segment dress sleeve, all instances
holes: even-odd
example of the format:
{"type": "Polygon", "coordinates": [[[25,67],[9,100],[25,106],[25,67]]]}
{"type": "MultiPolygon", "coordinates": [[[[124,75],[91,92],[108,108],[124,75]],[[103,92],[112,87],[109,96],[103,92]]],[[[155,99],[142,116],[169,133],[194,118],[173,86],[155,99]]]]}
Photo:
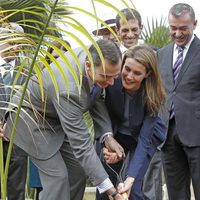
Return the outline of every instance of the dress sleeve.
{"type": "Polygon", "coordinates": [[[165,134],[166,130],[164,123],[159,116],[154,117],[146,116],[148,117],[144,118],[143,124],[138,138],[138,143],[135,151],[131,157],[130,160],[128,168],[127,175],[132,177],[136,178],[141,168],[142,168],[146,161],[148,156],[152,157],[155,152],[157,148],[156,144],[153,143],[152,144],[155,133],[157,135],[163,134],[161,135],[165,134]]]}

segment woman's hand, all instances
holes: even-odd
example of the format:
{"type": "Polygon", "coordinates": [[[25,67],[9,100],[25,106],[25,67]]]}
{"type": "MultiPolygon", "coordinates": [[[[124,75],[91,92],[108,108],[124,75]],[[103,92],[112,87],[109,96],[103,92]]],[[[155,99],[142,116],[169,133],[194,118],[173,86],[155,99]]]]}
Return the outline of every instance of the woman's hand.
{"type": "Polygon", "coordinates": [[[128,198],[130,195],[131,189],[134,182],[134,178],[132,177],[128,177],[123,183],[119,183],[118,187],[116,188],[118,188],[118,192],[122,195],[125,194],[126,194],[126,196],[124,195],[124,197],[128,199],[128,198]]]}
{"type": "Polygon", "coordinates": [[[129,200],[125,198],[124,199],[123,195],[119,194],[115,196],[114,200],[129,200]]]}

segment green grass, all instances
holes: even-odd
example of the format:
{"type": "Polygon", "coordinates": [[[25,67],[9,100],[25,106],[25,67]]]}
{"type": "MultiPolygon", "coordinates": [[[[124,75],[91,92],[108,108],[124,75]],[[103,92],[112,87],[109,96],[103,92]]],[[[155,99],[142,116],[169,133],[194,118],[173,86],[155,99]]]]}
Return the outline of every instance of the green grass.
{"type": "Polygon", "coordinates": [[[85,193],[83,200],[95,200],[95,193],[85,193]]]}
{"type": "MultiPolygon", "coordinates": [[[[83,200],[95,200],[95,193],[91,192],[87,192],[87,194],[86,192],[83,198],[83,200]]],[[[29,192],[29,195],[26,195],[26,200],[33,200],[34,198],[33,199],[34,195],[34,191],[35,190],[31,189],[31,195],[29,192]]]]}

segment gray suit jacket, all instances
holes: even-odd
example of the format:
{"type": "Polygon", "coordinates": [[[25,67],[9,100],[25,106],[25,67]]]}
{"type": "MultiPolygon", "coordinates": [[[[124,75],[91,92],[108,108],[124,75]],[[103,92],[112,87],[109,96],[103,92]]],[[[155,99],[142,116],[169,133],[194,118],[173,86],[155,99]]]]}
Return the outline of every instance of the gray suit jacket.
{"type": "MultiPolygon", "coordinates": [[[[89,134],[83,117],[83,113],[89,110],[92,111],[92,114],[95,126],[98,130],[97,137],[104,133],[103,131],[112,131],[111,125],[104,103],[99,99],[92,102],[90,100],[90,88],[85,71],[85,63],[86,53],[81,49],[77,49],[75,52],[82,66],[83,76],[80,76],[78,68],[72,56],[68,53],[65,54],[67,58],[73,67],[77,76],[77,80],[82,80],[82,85],[80,93],[66,63],[60,58],[58,60],[62,67],[68,80],[69,88],[66,87],[64,79],[55,65],[53,64],[50,66],[55,77],[59,93],[59,101],[52,81],[52,79],[45,68],[42,74],[45,102],[42,98],[39,85],[36,77],[33,77],[29,83],[26,98],[23,103],[23,109],[21,112],[20,118],[16,128],[15,138],[14,142],[31,156],[35,158],[44,160],[50,158],[59,150],[64,141],[64,137],[67,137],[73,150],[75,156],[83,167],[87,175],[97,184],[101,182],[107,178],[107,174],[104,169],[95,151],[92,140],[89,134]]],[[[19,91],[12,99],[12,101],[16,106],[13,110],[12,114],[9,115],[6,132],[9,135],[21,93],[19,91]]],[[[100,90],[97,97],[100,96],[100,90]]]]}
{"type": "MultiPolygon", "coordinates": [[[[175,117],[177,131],[179,135],[181,141],[184,145],[191,146],[200,146],[200,84],[200,41],[195,35],[195,37],[190,46],[181,69],[179,76],[178,76],[176,85],[174,85],[173,80],[172,70],[173,60],[173,48],[174,44],[171,44],[159,50],[158,51],[158,57],[162,79],[167,93],[167,108],[169,112],[173,101],[174,105],[175,117]]],[[[169,113],[165,117],[167,123],[169,120],[169,113]]]]}

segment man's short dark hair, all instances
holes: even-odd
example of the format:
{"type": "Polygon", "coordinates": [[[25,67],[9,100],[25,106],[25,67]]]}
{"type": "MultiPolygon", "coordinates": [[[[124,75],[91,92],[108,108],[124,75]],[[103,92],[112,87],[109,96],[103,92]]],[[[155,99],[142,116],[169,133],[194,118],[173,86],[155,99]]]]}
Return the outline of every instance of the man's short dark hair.
{"type": "MultiPolygon", "coordinates": [[[[108,40],[106,40],[101,39],[97,41],[97,43],[100,49],[105,60],[110,61],[108,62],[112,65],[115,65],[119,63],[119,61],[121,58],[117,45],[113,42],[108,40]]],[[[101,66],[102,63],[99,55],[94,45],[91,45],[89,49],[89,51],[92,57],[94,64],[94,66],[101,66]]]]}
{"type": "Polygon", "coordinates": [[[188,13],[193,21],[194,19],[195,21],[195,14],[193,9],[189,4],[183,3],[180,3],[176,4],[173,6],[172,7],[169,11],[169,15],[174,15],[172,16],[178,17],[184,15],[188,13]]]}
{"type": "MultiPolygon", "coordinates": [[[[135,9],[131,9],[125,8],[126,9],[122,9],[120,12],[123,14],[127,21],[133,19],[137,19],[138,21],[139,26],[143,25],[142,24],[142,21],[140,13],[136,10],[135,9]]],[[[119,30],[120,27],[120,20],[121,18],[119,14],[117,14],[116,19],[116,25],[119,30]]]]}

